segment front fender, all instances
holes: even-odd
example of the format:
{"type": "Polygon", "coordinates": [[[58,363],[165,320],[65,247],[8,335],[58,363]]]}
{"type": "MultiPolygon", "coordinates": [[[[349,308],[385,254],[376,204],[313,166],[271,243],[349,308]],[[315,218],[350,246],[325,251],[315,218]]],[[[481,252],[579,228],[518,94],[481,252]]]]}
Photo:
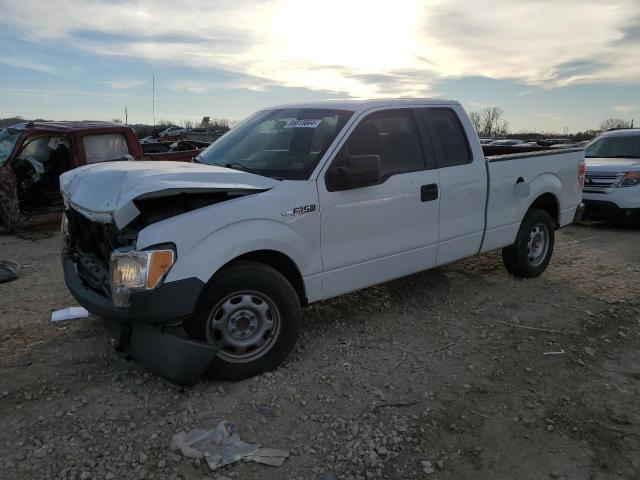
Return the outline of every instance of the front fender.
{"type": "Polygon", "coordinates": [[[304,253],[313,251],[313,245],[293,228],[287,224],[268,219],[253,219],[240,221],[223,227],[207,235],[187,251],[182,250],[178,244],[178,260],[167,277],[166,282],[194,276],[206,283],[223,266],[234,259],[247,253],[260,250],[272,250],[284,254],[293,260],[303,276],[318,272],[320,266],[315,264],[313,258],[304,253]]]}

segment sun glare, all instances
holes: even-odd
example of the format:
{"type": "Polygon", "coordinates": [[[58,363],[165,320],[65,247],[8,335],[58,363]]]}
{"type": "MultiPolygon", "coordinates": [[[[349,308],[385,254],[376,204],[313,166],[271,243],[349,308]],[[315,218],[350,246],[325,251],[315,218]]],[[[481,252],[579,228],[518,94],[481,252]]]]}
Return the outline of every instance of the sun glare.
{"type": "Polygon", "coordinates": [[[401,0],[396,2],[359,0],[351,1],[328,0],[315,4],[293,0],[286,0],[275,8],[270,34],[278,55],[294,61],[306,61],[318,65],[345,65],[361,70],[376,70],[405,67],[410,64],[413,58],[418,30],[421,23],[421,14],[420,2],[413,0],[401,0]]]}
{"type": "Polygon", "coordinates": [[[359,75],[382,74],[415,67],[422,17],[421,1],[415,0],[400,0],[395,2],[356,0],[350,1],[328,0],[316,3],[302,2],[298,0],[284,0],[275,4],[263,24],[264,44],[254,46],[249,55],[259,60],[257,74],[268,72],[272,76],[271,66],[277,65],[283,69],[278,74],[286,84],[300,84],[319,89],[346,91],[355,96],[372,96],[376,94],[359,75]]]}

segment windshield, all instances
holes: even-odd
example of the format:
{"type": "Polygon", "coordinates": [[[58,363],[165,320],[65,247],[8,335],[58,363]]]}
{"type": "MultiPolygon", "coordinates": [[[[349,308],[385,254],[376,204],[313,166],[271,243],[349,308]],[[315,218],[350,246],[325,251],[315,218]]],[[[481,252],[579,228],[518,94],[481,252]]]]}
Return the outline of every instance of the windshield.
{"type": "Polygon", "coordinates": [[[614,158],[640,158],[640,135],[621,135],[619,136],[608,136],[600,137],[594,140],[585,147],[585,157],[614,158]]]}
{"type": "Polygon", "coordinates": [[[0,166],[3,165],[12,152],[19,136],[19,132],[15,130],[11,129],[2,129],[0,132],[0,166]]]}
{"type": "Polygon", "coordinates": [[[349,111],[324,109],[283,109],[258,112],[227,133],[196,157],[196,161],[212,165],[218,165],[280,179],[299,180],[308,178],[331,143],[353,113],[349,111]]]}

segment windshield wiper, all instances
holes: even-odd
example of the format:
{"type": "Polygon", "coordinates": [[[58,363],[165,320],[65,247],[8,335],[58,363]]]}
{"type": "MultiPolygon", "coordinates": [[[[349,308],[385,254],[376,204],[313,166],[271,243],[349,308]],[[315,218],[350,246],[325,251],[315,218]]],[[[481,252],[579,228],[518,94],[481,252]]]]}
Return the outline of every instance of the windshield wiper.
{"type": "Polygon", "coordinates": [[[223,165],[225,166],[223,167],[234,169],[238,169],[251,173],[260,175],[257,171],[248,167],[240,162],[231,162],[223,165]]]}

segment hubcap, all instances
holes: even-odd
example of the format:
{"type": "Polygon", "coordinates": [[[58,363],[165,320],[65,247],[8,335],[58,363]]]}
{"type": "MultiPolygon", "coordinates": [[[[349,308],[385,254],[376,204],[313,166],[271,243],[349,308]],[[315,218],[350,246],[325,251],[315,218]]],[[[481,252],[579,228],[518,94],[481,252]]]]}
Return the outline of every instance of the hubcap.
{"type": "Polygon", "coordinates": [[[527,245],[527,256],[529,264],[535,267],[540,265],[544,260],[548,252],[549,244],[548,240],[549,238],[549,233],[545,224],[536,224],[529,233],[529,237],[527,245]]]}
{"type": "Polygon", "coordinates": [[[265,354],[271,347],[275,341],[280,331],[280,313],[274,302],[265,294],[254,291],[240,291],[227,296],[217,303],[212,310],[207,323],[207,342],[217,344],[221,348],[219,356],[230,362],[241,363],[255,360],[265,354]]]}

